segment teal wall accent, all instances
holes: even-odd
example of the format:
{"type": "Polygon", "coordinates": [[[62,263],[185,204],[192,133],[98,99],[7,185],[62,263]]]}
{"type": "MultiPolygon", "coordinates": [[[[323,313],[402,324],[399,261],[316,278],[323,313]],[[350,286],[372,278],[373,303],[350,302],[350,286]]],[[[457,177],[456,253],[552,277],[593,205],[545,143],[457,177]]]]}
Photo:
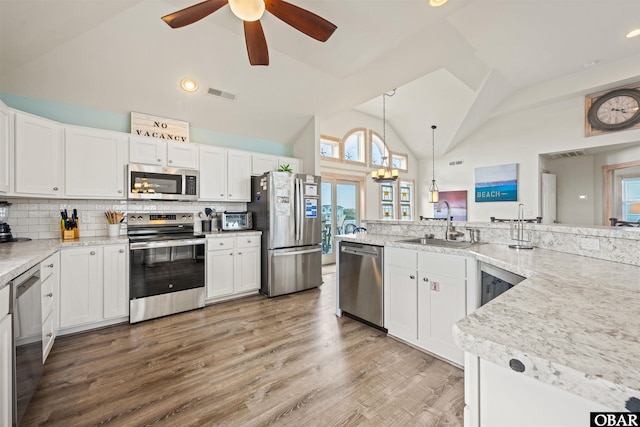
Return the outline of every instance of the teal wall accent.
{"type": "MultiPolygon", "coordinates": [[[[124,114],[38,99],[25,97],[0,92],[0,99],[10,107],[19,110],[66,124],[130,133],[130,114],[124,114]]],[[[275,155],[292,156],[293,145],[247,137],[202,128],[190,127],[190,141],[241,150],[257,152],[275,155]]]]}

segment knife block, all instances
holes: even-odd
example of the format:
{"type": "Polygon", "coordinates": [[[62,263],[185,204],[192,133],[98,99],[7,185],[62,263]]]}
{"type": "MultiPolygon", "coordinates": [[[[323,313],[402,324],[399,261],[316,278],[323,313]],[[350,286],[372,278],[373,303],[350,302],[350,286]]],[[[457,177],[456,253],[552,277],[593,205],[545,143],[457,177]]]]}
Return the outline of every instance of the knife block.
{"type": "Polygon", "coordinates": [[[79,236],[79,230],[77,226],[79,224],[79,220],[76,220],[76,227],[70,230],[65,229],[63,220],[60,224],[61,234],[61,236],[63,240],[68,240],[76,238],[80,237],[79,236]]]}

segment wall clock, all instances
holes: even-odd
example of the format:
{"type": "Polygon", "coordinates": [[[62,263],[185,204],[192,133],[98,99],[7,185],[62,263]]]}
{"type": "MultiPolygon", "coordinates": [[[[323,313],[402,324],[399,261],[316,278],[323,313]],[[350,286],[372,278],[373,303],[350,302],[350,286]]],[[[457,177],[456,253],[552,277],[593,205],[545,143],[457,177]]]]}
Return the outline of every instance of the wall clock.
{"type": "Polygon", "coordinates": [[[633,128],[640,127],[640,90],[633,87],[624,87],[606,91],[586,96],[585,111],[586,109],[585,132],[586,136],[596,135],[616,131],[633,128]]]}

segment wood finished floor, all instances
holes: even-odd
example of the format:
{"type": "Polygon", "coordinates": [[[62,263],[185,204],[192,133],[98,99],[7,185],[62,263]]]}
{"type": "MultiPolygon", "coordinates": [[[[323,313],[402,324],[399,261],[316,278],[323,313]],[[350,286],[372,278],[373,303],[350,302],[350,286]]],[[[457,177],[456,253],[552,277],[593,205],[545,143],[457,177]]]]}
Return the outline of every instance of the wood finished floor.
{"type": "Polygon", "coordinates": [[[272,299],[256,296],[209,306],[203,309],[131,325],[120,325],[77,335],[58,338],[47,361],[42,381],[21,425],[72,426],[106,425],[119,426],[462,426],[463,374],[461,370],[388,337],[384,333],[346,317],[338,318],[334,315],[335,293],[335,269],[324,269],[324,284],[321,288],[272,299]]]}

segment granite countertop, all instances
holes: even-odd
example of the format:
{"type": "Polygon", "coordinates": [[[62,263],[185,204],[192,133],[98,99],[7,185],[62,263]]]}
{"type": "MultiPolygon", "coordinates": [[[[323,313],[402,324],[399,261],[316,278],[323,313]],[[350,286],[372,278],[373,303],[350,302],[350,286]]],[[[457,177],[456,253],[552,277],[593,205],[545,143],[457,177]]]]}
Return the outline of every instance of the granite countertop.
{"type": "Polygon", "coordinates": [[[625,402],[633,396],[640,399],[640,267],[537,248],[530,250],[515,250],[499,244],[477,244],[468,249],[444,248],[396,242],[407,237],[399,236],[359,234],[335,236],[340,240],[416,249],[467,256],[526,277],[524,281],[455,324],[453,330],[454,339],[461,349],[504,367],[509,367],[509,359],[516,358],[525,364],[524,374],[573,393],[608,406],[617,411],[625,411],[625,402]]]}
{"type": "Polygon", "coordinates": [[[103,245],[123,243],[128,243],[128,239],[126,236],[112,237],[103,236],[101,237],[83,237],[71,240],[51,239],[35,240],[0,244],[0,288],[3,288],[11,280],[16,277],[62,248],[78,246],[103,245]]]}

